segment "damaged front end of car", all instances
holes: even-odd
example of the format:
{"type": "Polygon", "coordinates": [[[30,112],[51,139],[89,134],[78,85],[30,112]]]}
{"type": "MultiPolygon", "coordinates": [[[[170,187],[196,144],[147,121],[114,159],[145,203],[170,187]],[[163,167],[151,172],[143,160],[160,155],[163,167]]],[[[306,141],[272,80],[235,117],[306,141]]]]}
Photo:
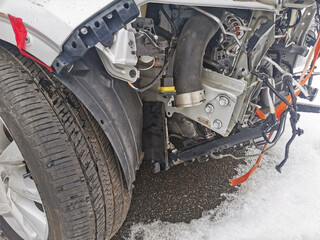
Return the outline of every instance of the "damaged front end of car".
{"type": "MultiPolygon", "coordinates": [[[[196,160],[206,161],[210,158],[223,158],[222,150],[232,148],[238,149],[249,146],[264,146],[259,158],[269,149],[269,145],[276,144],[283,132],[287,116],[289,116],[293,135],[287,145],[284,160],[276,167],[279,172],[288,158],[290,145],[296,136],[300,136],[303,132],[297,125],[299,118],[299,112],[319,112],[319,106],[297,103],[298,96],[313,101],[318,91],[312,87],[313,72],[319,55],[320,43],[318,35],[319,27],[319,1],[309,0],[297,2],[289,0],[277,1],[272,0],[250,1],[214,1],[203,0],[195,2],[190,0],[162,1],[147,1],[117,0],[98,10],[83,20],[76,16],[69,17],[68,33],[61,30],[60,39],[52,35],[39,24],[32,28],[32,20],[24,19],[28,36],[33,44],[26,43],[22,50],[29,53],[54,72],[58,80],[71,90],[89,110],[106,133],[117,153],[130,189],[135,178],[135,173],[143,157],[150,162],[154,172],[164,171],[175,165],[182,163],[188,164],[196,160]],[[49,56],[42,56],[36,49],[35,44],[45,39],[50,42],[57,40],[42,49],[51,49],[49,56]]],[[[12,35],[1,39],[14,42],[12,35]]],[[[51,13],[56,10],[45,7],[51,13]]],[[[68,19],[58,18],[65,23],[68,19]]],[[[237,181],[232,184],[238,184],[243,181],[237,181]]]]}

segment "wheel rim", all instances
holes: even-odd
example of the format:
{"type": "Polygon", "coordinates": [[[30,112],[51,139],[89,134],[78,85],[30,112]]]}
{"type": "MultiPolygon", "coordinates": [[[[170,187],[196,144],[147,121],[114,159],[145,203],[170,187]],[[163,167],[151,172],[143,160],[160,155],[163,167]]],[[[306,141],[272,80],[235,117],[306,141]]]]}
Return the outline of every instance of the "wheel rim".
{"type": "Polygon", "coordinates": [[[5,125],[2,119],[0,117],[0,213],[13,230],[23,239],[38,240],[43,240],[48,238],[48,225],[45,212],[35,183],[29,173],[28,173],[26,165],[19,149],[14,141],[10,142],[11,138],[5,125]]]}

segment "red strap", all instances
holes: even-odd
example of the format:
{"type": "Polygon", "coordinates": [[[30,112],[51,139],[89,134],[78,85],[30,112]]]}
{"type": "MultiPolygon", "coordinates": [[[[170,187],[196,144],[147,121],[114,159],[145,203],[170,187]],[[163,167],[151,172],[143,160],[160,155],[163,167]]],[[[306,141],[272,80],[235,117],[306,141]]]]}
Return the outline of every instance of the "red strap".
{"type": "MultiPolygon", "coordinates": [[[[267,146],[267,144],[265,144],[263,149],[255,164],[250,170],[249,172],[248,172],[244,175],[238,178],[234,179],[229,179],[229,183],[230,182],[232,186],[235,186],[240,184],[246,181],[252,174],[256,169],[260,163],[262,159],[262,158],[267,146]]],[[[269,135],[269,137],[267,138],[271,139],[273,132],[269,135]]]]}
{"type": "Polygon", "coordinates": [[[260,119],[265,120],[266,118],[265,114],[258,108],[257,107],[256,113],[256,117],[257,115],[260,119]]]}
{"type": "MultiPolygon", "coordinates": [[[[306,84],[306,83],[310,78],[311,77],[316,66],[316,63],[319,57],[320,53],[320,40],[319,42],[320,35],[320,31],[318,32],[318,36],[317,45],[313,47],[315,49],[313,61],[312,66],[309,72],[301,82],[300,85],[303,86],[306,84]]],[[[276,115],[279,120],[280,118],[280,117],[283,112],[287,107],[287,105],[283,102],[282,101],[278,107],[277,107],[276,111],[276,115]]],[[[286,99],[291,103],[292,103],[292,100],[290,94],[286,99]]],[[[297,97],[299,95],[301,91],[297,91],[296,93],[297,97]]]]}
{"type": "MultiPolygon", "coordinates": [[[[232,186],[238,185],[242,183],[248,179],[258,166],[262,159],[263,155],[264,152],[267,146],[267,144],[266,143],[261,154],[257,160],[256,164],[252,167],[249,172],[242,176],[238,178],[234,179],[229,179],[229,183],[230,182],[232,186]]],[[[311,77],[316,65],[316,62],[319,57],[320,53],[320,41],[318,40],[317,40],[317,44],[315,47],[314,45],[315,49],[312,67],[307,76],[302,80],[301,85],[303,86],[308,80],[311,77]]],[[[278,107],[276,110],[276,114],[278,119],[280,119],[280,117],[283,112],[287,107],[285,103],[283,101],[278,107]]],[[[290,96],[288,96],[287,99],[288,101],[292,102],[292,100],[290,96]]],[[[271,138],[273,133],[272,132],[269,136],[269,140],[271,138]]],[[[296,95],[299,95],[300,91],[296,91],[296,95]]],[[[320,38],[320,31],[318,34],[318,39],[320,38]]],[[[257,117],[260,114],[258,110],[257,111],[257,117]]]]}
{"type": "Polygon", "coordinates": [[[27,32],[25,27],[21,18],[17,18],[12,16],[8,14],[8,17],[11,23],[15,36],[17,47],[22,55],[23,55],[35,61],[45,67],[51,72],[53,72],[52,68],[51,68],[44,63],[40,61],[40,60],[29,54],[25,51],[26,43],[25,44],[25,39],[27,35],[27,32]]]}

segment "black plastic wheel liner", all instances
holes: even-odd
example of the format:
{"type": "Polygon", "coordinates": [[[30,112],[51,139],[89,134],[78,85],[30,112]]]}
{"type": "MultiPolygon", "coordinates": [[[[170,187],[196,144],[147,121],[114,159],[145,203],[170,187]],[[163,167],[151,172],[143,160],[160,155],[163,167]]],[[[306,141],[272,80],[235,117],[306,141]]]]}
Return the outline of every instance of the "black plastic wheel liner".
{"type": "Polygon", "coordinates": [[[132,190],[132,184],[135,179],[135,172],[139,167],[142,160],[142,133],[143,119],[142,104],[138,95],[126,82],[112,78],[106,71],[95,49],[91,48],[83,58],[76,62],[69,73],[65,70],[56,76],[85,106],[90,112],[99,124],[105,133],[119,159],[129,190],[132,190]]]}

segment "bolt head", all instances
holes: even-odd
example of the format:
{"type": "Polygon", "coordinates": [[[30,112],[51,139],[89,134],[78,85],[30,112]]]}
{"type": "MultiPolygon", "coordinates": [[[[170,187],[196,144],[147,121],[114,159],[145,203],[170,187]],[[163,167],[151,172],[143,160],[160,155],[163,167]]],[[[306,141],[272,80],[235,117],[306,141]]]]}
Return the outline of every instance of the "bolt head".
{"type": "Polygon", "coordinates": [[[27,36],[25,37],[25,41],[28,45],[30,43],[30,39],[29,36],[27,36]]]}
{"type": "Polygon", "coordinates": [[[134,43],[131,39],[128,43],[129,47],[132,48],[134,47],[134,43]]]}
{"type": "Polygon", "coordinates": [[[228,97],[224,96],[220,96],[218,101],[219,101],[220,106],[226,107],[227,106],[228,106],[230,101],[228,97]]]}
{"type": "Polygon", "coordinates": [[[107,15],[107,19],[112,19],[113,17],[112,13],[111,13],[107,15]]]}
{"type": "Polygon", "coordinates": [[[217,119],[215,120],[214,120],[213,124],[213,128],[218,129],[220,129],[223,125],[221,121],[217,119]]]}
{"type": "Polygon", "coordinates": [[[88,34],[88,31],[86,27],[82,27],[84,28],[81,28],[80,32],[84,35],[88,34]]]}
{"type": "Polygon", "coordinates": [[[207,104],[205,107],[205,112],[208,113],[213,113],[214,111],[215,110],[213,105],[211,104],[207,104]]]}
{"type": "Polygon", "coordinates": [[[135,78],[137,74],[135,70],[130,70],[129,75],[131,78],[135,78]]]}

